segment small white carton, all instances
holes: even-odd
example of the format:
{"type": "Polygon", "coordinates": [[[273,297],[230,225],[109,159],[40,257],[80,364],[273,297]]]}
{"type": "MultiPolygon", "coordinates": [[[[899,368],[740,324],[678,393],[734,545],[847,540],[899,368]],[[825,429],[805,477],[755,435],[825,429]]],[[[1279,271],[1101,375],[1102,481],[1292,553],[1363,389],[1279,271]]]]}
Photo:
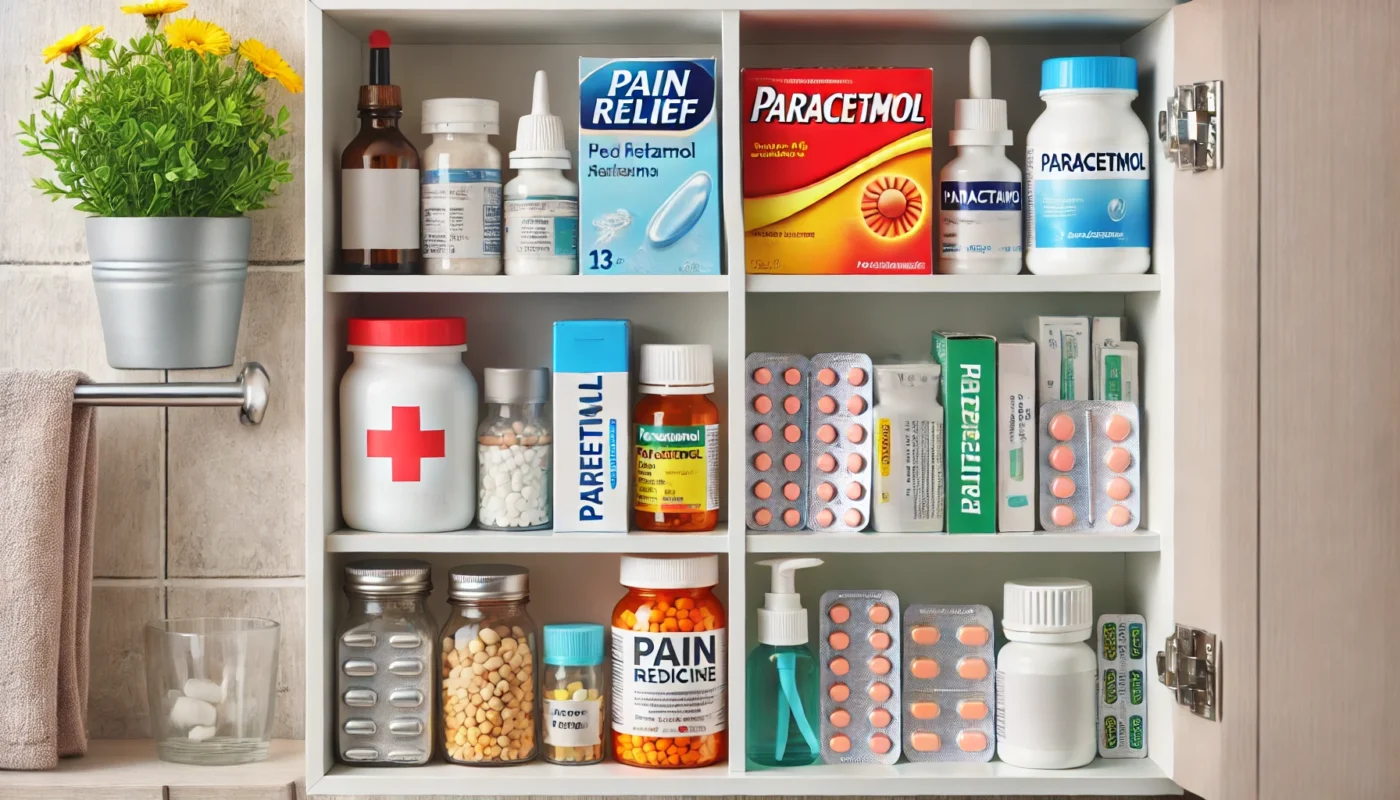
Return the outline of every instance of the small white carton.
{"type": "Polygon", "coordinates": [[[1102,377],[1099,369],[1101,353],[1104,347],[1115,346],[1123,340],[1121,317],[1092,317],[1091,322],[1091,344],[1093,395],[1092,399],[1097,400],[1106,399],[1097,394],[1102,384],[1102,377]]]}
{"type": "Polygon", "coordinates": [[[569,320],[554,323],[553,395],[552,400],[554,422],[553,511],[554,531],[625,532],[629,529],[630,472],[629,339],[629,323],[625,320],[569,320]]]}
{"type": "Polygon", "coordinates": [[[1141,403],[1141,392],[1139,383],[1138,344],[1131,342],[1121,342],[1113,346],[1106,346],[1099,351],[1096,362],[1095,399],[1130,402],[1136,404],[1141,403]]]}
{"type": "Polygon", "coordinates": [[[1091,393],[1090,365],[1092,360],[1089,319],[1085,317],[1062,317],[1038,316],[1031,318],[1027,326],[1027,333],[1038,349],[1037,405],[1056,400],[1089,400],[1091,393]]]}
{"type": "Polygon", "coordinates": [[[997,529],[1000,534],[1034,532],[1037,513],[1036,493],[1037,439],[1036,344],[1026,341],[1004,341],[997,344],[997,378],[998,502],[997,529]]]}

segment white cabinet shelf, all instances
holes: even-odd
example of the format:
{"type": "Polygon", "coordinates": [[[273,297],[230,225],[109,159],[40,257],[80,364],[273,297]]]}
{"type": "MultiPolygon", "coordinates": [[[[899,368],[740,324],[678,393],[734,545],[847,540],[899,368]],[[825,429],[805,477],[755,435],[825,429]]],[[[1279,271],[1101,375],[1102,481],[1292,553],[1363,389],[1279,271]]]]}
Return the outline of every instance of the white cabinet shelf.
{"type": "Polygon", "coordinates": [[[307,9],[307,653],[307,781],[309,795],[386,796],[1001,795],[1112,796],[1176,794],[1182,724],[1170,690],[1150,680],[1147,760],[1096,761],[1082,769],[1048,772],[1017,769],[1001,763],[822,766],[760,772],[745,764],[745,657],[755,643],[752,612],[769,586],[770,571],[756,563],[779,553],[810,553],[824,560],[798,579],[805,607],[814,608],[824,590],[888,587],[906,603],[981,603],[1000,613],[1002,584],[1012,578],[1070,574],[1093,582],[1096,611],[1142,613],[1155,651],[1174,629],[1176,552],[1182,551],[1173,524],[1177,467],[1176,377],[1191,353],[1178,352],[1178,265],[1190,236],[1174,231],[1178,178],[1153,140],[1154,264],[1147,275],[1054,276],[745,275],[739,71],[750,67],[903,65],[934,69],[934,165],[952,158],[948,137],[955,97],[964,97],[968,39],[985,33],[992,42],[996,95],[1007,100],[1013,160],[1023,159],[1027,131],[1043,106],[1038,94],[1042,59],[1070,55],[1133,55],[1140,60],[1142,95],[1135,109],[1151,131],[1175,77],[1174,0],[731,0],[710,8],[671,0],[413,0],[310,0],[307,9]],[[879,362],[928,360],[932,330],[966,330],[1016,338],[1034,314],[1123,316],[1130,338],[1142,347],[1143,532],[1128,534],[953,535],[915,534],[772,534],[745,530],[745,357],[749,352],[867,352],[879,362]],[[610,762],[580,768],[544,764],[490,770],[438,764],[389,771],[336,764],[334,630],[343,608],[341,577],[346,562],[369,555],[411,555],[431,562],[436,581],[431,607],[444,608],[447,569],[466,562],[511,561],[531,570],[531,614],[538,624],[607,620],[620,595],[618,561],[626,553],[715,553],[721,558],[719,593],[728,608],[729,763],[698,770],[640,770],[610,762]],[[383,535],[347,530],[339,513],[338,385],[347,363],[346,320],[355,316],[466,316],[470,333],[468,368],[549,365],[552,323],[562,319],[631,319],[633,348],[646,343],[708,343],[715,352],[716,401],[721,418],[721,514],[730,524],[705,535],[457,532],[383,535]],[[365,35],[379,26],[394,35],[393,74],[406,98],[402,129],[422,149],[420,102],[431,97],[484,97],[500,101],[499,149],[510,150],[519,116],[530,113],[530,77],[546,69],[567,142],[577,157],[577,57],[717,56],[725,275],[441,276],[337,275],[338,156],[357,130],[355,100],[367,57],[365,35]]]}

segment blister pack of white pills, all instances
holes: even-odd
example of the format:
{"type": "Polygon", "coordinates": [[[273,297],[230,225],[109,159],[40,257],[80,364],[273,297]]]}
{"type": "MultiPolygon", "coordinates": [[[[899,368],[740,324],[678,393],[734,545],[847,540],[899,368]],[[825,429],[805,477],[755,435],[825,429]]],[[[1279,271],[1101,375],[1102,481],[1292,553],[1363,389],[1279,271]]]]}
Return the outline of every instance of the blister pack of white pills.
{"type": "Polygon", "coordinates": [[[861,531],[867,527],[870,515],[872,476],[871,460],[873,423],[872,362],[868,355],[855,353],[827,353],[814,356],[810,363],[810,459],[807,525],[813,531],[861,531]]]}
{"type": "Polygon", "coordinates": [[[984,762],[991,760],[995,749],[994,648],[994,617],[990,608],[980,605],[914,605],[906,609],[904,616],[903,678],[904,754],[909,761],[984,762]]]}
{"type": "Polygon", "coordinates": [[[886,590],[831,590],[821,597],[820,641],[822,758],[826,764],[865,763],[894,764],[899,760],[901,744],[899,598],[894,592],[886,590]]]}
{"type": "Polygon", "coordinates": [[[1103,758],[1144,758],[1147,754],[1146,698],[1147,676],[1145,621],[1142,616],[1130,614],[1106,614],[1099,616],[1096,628],[1099,671],[1098,676],[1099,695],[1098,699],[1099,753],[1103,758]]]}
{"type": "Polygon", "coordinates": [[[1130,532],[1139,528],[1141,508],[1140,449],[1140,419],[1137,405],[1128,402],[1059,400],[1042,404],[1038,420],[1040,464],[1039,477],[1041,524],[1048,532],[1130,532]]]}
{"type": "Polygon", "coordinates": [[[745,385],[747,433],[746,440],[746,514],[748,527],[756,530],[782,532],[801,531],[805,526],[808,485],[808,400],[809,360],[800,354],[753,353],[747,356],[745,385]]]}

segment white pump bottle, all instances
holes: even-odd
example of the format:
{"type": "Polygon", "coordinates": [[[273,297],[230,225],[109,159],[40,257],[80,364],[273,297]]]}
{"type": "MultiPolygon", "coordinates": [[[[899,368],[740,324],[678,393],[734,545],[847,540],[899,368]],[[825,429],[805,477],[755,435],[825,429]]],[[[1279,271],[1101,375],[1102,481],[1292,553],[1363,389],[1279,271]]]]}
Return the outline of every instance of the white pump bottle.
{"type": "Polygon", "coordinates": [[[1012,143],[1012,134],[1007,125],[1006,101],[991,98],[991,52],[985,37],[976,37],[971,44],[969,58],[969,98],[955,101],[954,129],[950,131],[950,143],[957,148],[959,154],[940,171],[940,273],[961,274],[1018,274],[1022,263],[1022,172],[1005,154],[1005,147],[1012,143]]]}
{"type": "Polygon", "coordinates": [[[521,117],[518,125],[516,150],[509,154],[509,165],[519,173],[504,186],[504,272],[509,275],[565,275],[578,273],[578,185],[564,176],[563,171],[571,168],[571,156],[566,147],[561,118],[550,113],[547,77],[545,71],[536,71],[531,114],[521,117]]]}

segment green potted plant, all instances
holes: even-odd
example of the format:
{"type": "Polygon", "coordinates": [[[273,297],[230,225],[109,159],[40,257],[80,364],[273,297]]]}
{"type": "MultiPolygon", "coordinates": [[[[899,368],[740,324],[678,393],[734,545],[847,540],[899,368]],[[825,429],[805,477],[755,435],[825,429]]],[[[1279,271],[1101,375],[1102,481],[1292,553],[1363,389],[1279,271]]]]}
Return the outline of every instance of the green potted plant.
{"type": "Polygon", "coordinates": [[[56,177],[36,179],[35,186],[54,199],[76,200],[75,209],[87,213],[86,235],[109,364],[120,369],[216,368],[233,363],[252,236],[248,212],[264,207],[279,185],[293,180],[288,162],[273,155],[269,147],[287,133],[288,109],[269,114],[267,97],[278,83],[289,92],[301,92],[302,80],[276,51],[251,38],[236,46],[224,29],[201,19],[164,19],[186,7],[184,0],[155,0],[121,10],[145,17],[146,30],[123,45],[103,35],[103,27],[85,26],[44,49],[45,62],[58,62],[70,72],[60,82],[51,71],[34,97],[53,106],[21,123],[19,140],[29,154],[53,161],[56,177]]]}

